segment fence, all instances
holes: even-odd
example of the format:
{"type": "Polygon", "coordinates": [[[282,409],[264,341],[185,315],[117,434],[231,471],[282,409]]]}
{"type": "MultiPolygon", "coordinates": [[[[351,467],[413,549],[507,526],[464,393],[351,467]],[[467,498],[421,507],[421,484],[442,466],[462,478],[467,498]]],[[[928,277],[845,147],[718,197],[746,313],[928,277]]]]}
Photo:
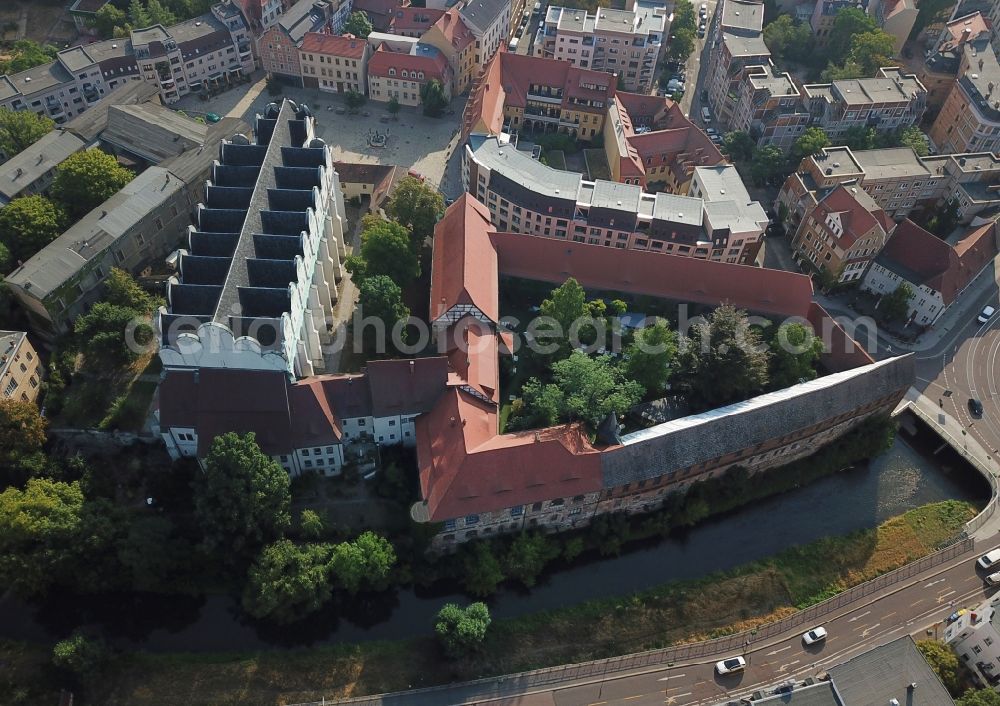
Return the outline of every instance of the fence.
{"type": "MultiPolygon", "coordinates": [[[[457,684],[417,689],[405,693],[415,695],[450,690],[460,690],[462,700],[496,697],[502,685],[506,694],[513,689],[519,691],[592,677],[604,677],[647,667],[660,667],[692,659],[746,652],[756,643],[807,625],[812,626],[831,613],[893,585],[969,552],[974,548],[974,539],[964,536],[936,552],[865,582],[794,614],[752,630],[705,641],[588,662],[541,669],[498,678],[494,677],[457,684]]],[[[369,704],[373,706],[385,704],[386,695],[369,696],[298,704],[293,706],[319,706],[323,704],[369,704]]]]}

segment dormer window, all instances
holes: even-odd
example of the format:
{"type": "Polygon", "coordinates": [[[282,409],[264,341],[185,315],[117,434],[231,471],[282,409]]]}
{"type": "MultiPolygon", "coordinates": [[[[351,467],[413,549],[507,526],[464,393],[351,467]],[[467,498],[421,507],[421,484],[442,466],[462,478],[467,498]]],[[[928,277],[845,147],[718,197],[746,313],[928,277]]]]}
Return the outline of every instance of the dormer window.
{"type": "Polygon", "coordinates": [[[396,74],[396,72],[394,68],[390,68],[388,72],[390,76],[395,76],[396,74]]]}
{"type": "Polygon", "coordinates": [[[422,71],[418,73],[418,79],[423,80],[424,78],[424,71],[423,73],[422,71]]]}

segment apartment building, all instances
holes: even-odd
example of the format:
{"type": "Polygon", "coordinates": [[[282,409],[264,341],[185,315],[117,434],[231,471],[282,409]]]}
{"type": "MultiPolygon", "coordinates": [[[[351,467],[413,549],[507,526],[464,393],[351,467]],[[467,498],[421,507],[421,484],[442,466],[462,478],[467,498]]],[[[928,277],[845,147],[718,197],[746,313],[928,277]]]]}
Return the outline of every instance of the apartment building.
{"type": "Polygon", "coordinates": [[[158,88],[162,102],[173,103],[185,95],[225,84],[253,72],[254,63],[250,34],[239,9],[230,0],[213,5],[210,13],[166,28],[160,25],[133,30],[128,38],[119,38],[66,49],[58,53],[55,61],[12,75],[0,76],[0,106],[18,110],[28,110],[50,117],[59,125],[79,115],[97,103],[103,95],[128,81],[142,80],[158,88]]]}
{"type": "Polygon", "coordinates": [[[917,18],[918,10],[916,0],[870,0],[868,11],[879,27],[893,38],[893,49],[896,55],[900,54],[911,33],[917,18]]]}
{"type": "Polygon", "coordinates": [[[276,24],[287,3],[282,0],[239,0],[240,7],[254,34],[258,35],[276,24]]]}
{"type": "Polygon", "coordinates": [[[839,185],[820,196],[815,207],[802,218],[792,240],[793,256],[800,266],[806,266],[818,272],[826,272],[840,283],[860,280],[869,264],[882,249],[889,234],[895,225],[875,202],[860,187],[839,185]]]}
{"type": "Polygon", "coordinates": [[[751,200],[733,167],[707,168],[692,180],[691,196],[645,192],[640,186],[601,180],[587,181],[578,173],[553,169],[498,137],[474,136],[466,147],[463,162],[463,186],[486,206],[494,222],[500,230],[622,249],[645,250],[720,262],[754,264],[758,256],[761,237],[769,220],[760,204],[751,200]]]}
{"type": "Polygon", "coordinates": [[[349,34],[345,35],[336,35],[310,32],[305,35],[299,50],[299,59],[301,67],[303,84],[307,88],[315,88],[327,92],[344,93],[352,91],[364,94],[368,91],[368,63],[371,53],[371,48],[367,41],[349,34]]]}
{"type": "Polygon", "coordinates": [[[934,48],[925,53],[923,60],[917,72],[917,76],[927,91],[927,110],[929,115],[936,116],[956,81],[962,62],[965,44],[989,45],[992,33],[983,16],[979,11],[955,19],[947,23],[934,48]]]}
{"type": "Polygon", "coordinates": [[[993,47],[984,41],[963,43],[958,76],[928,134],[940,154],[975,151],[995,152],[1000,150],[1000,65],[993,47]]]}
{"type": "Polygon", "coordinates": [[[439,20],[447,13],[443,10],[439,10],[422,7],[413,7],[408,6],[396,8],[390,20],[388,32],[393,34],[417,38],[423,37],[434,25],[439,20]]]}
{"type": "Polygon", "coordinates": [[[304,85],[300,53],[299,49],[308,33],[335,32],[333,25],[333,16],[338,6],[330,0],[301,0],[280,16],[276,23],[261,34],[257,41],[257,49],[263,69],[277,79],[297,85],[304,85]]]}
{"type": "Polygon", "coordinates": [[[810,124],[811,116],[801,103],[802,95],[789,74],[780,72],[769,60],[765,65],[743,67],[741,80],[737,88],[735,105],[730,125],[731,130],[747,132],[760,145],[776,145],[787,152],[810,124]]]}
{"type": "Polygon", "coordinates": [[[840,10],[846,8],[856,8],[868,11],[869,0],[817,0],[808,23],[819,47],[826,46],[831,31],[835,23],[836,17],[840,10]]]}
{"type": "Polygon", "coordinates": [[[753,66],[767,66],[770,62],[770,52],[762,39],[763,13],[763,4],[742,0],[722,0],[716,4],[716,16],[712,24],[711,48],[707,70],[709,103],[715,118],[724,126],[730,125],[735,111],[744,69],[753,66]]]}
{"type": "Polygon", "coordinates": [[[835,141],[851,128],[871,128],[881,133],[898,130],[918,123],[926,107],[926,90],[916,77],[894,67],[882,67],[875,78],[838,80],[828,84],[808,84],[803,86],[804,99],[812,118],[812,124],[822,128],[835,141]]]}
{"type": "Polygon", "coordinates": [[[27,402],[36,402],[41,390],[44,370],[37,352],[23,331],[0,331],[0,393],[4,399],[12,399],[27,402]]]}
{"type": "Polygon", "coordinates": [[[910,148],[899,148],[854,151],[846,147],[830,147],[803,159],[797,170],[786,179],[776,200],[776,210],[785,213],[787,227],[796,228],[804,214],[816,204],[817,194],[840,184],[859,185],[892,219],[899,221],[924,208],[945,204],[949,200],[956,205],[959,221],[966,224],[981,212],[1000,207],[1000,187],[995,185],[1000,176],[1000,159],[990,153],[947,155],[919,157],[910,148]]]}
{"type": "Polygon", "coordinates": [[[437,48],[446,58],[451,68],[453,77],[452,94],[457,95],[470,89],[482,68],[478,55],[478,40],[470,27],[466,24],[458,10],[453,7],[445,11],[421,37],[419,41],[437,48]]]}
{"type": "Polygon", "coordinates": [[[435,79],[442,84],[446,98],[450,101],[453,76],[450,65],[443,54],[433,46],[415,40],[408,49],[398,50],[391,47],[388,42],[382,42],[371,55],[368,64],[368,94],[371,100],[387,102],[394,98],[404,105],[417,106],[421,104],[421,91],[426,84],[435,79]]]}
{"type": "Polygon", "coordinates": [[[53,130],[21,152],[13,156],[3,164],[3,172],[0,176],[0,208],[16,198],[47,192],[54,178],[55,170],[66,158],[86,148],[86,143],[74,134],[58,130],[53,130]]]}
{"type": "Polygon", "coordinates": [[[513,25],[512,18],[512,0],[466,0],[459,8],[459,14],[476,39],[474,56],[476,67],[476,73],[480,72],[500,49],[505,46],[509,39],[513,25]]]}
{"type": "Polygon", "coordinates": [[[632,92],[650,93],[656,66],[664,43],[668,13],[665,5],[651,0],[636,0],[630,10],[599,8],[593,15],[585,10],[554,6],[549,7],[536,37],[533,50],[536,57],[553,58],[571,62],[574,66],[612,73],[619,77],[621,89],[632,92]]]}
{"type": "Polygon", "coordinates": [[[996,688],[1000,683],[1000,618],[997,614],[996,607],[1000,600],[991,597],[972,610],[964,613],[944,629],[944,640],[958,655],[963,665],[968,669],[977,685],[983,688],[996,688]]]}
{"type": "Polygon", "coordinates": [[[908,283],[913,293],[908,303],[907,322],[922,327],[932,326],[938,319],[964,292],[970,283],[987,267],[992,265],[998,253],[996,222],[992,220],[983,224],[964,229],[953,238],[941,239],[907,219],[896,226],[886,245],[865,274],[861,287],[878,295],[890,294],[903,282],[908,283]]]}

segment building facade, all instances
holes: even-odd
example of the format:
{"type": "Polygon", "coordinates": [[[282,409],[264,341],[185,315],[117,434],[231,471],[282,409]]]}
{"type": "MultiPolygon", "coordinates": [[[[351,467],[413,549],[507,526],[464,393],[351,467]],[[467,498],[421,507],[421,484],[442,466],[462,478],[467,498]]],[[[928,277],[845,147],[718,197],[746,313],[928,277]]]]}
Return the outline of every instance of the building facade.
{"type": "MultiPolygon", "coordinates": [[[[281,14],[277,22],[262,33],[257,41],[257,48],[263,69],[271,75],[283,81],[303,86],[303,72],[299,49],[308,33],[335,32],[332,19],[339,6],[329,0],[301,0],[287,11],[281,14]]],[[[349,0],[345,0],[346,5],[350,5],[349,0]]]]}
{"type": "Polygon", "coordinates": [[[28,339],[26,333],[21,331],[0,331],[0,394],[3,398],[29,402],[36,402],[40,393],[44,370],[37,352],[28,339]]]}
{"type": "Polygon", "coordinates": [[[458,10],[453,7],[445,11],[421,37],[420,41],[435,47],[447,58],[452,71],[453,79],[452,94],[455,95],[466,92],[471,86],[483,68],[477,53],[477,40],[471,28],[467,26],[458,10]]]}
{"type": "Polygon", "coordinates": [[[770,62],[770,52],[763,40],[762,33],[764,11],[763,4],[741,0],[722,0],[716,4],[716,13],[711,26],[711,47],[707,71],[707,87],[710,106],[716,119],[724,126],[729,126],[736,108],[739,85],[742,79],[744,69],[753,66],[767,66],[770,62]]]}
{"type": "Polygon", "coordinates": [[[901,69],[883,67],[875,78],[838,80],[828,84],[808,84],[803,87],[804,99],[812,118],[811,124],[822,128],[834,142],[848,130],[854,128],[874,129],[878,133],[894,131],[917,124],[926,109],[926,90],[914,75],[904,73],[901,69]]]}
{"type": "Polygon", "coordinates": [[[992,47],[987,42],[973,42],[962,45],[962,58],[958,71],[958,77],[947,96],[928,134],[938,151],[943,154],[979,151],[995,152],[1000,150],[1000,64],[992,47]]]}
{"type": "Polygon", "coordinates": [[[368,92],[368,61],[371,54],[371,48],[365,40],[349,35],[334,35],[323,33],[306,33],[299,51],[303,85],[307,88],[317,88],[322,91],[340,93],[344,93],[352,91],[364,94],[368,92]]]}
{"type": "Polygon", "coordinates": [[[996,613],[996,599],[991,599],[984,602],[974,609],[961,614],[956,621],[947,626],[944,632],[944,640],[957,654],[963,665],[968,669],[977,685],[983,688],[996,688],[1000,683],[1000,620],[996,613]]]}
{"type": "Polygon", "coordinates": [[[453,78],[451,68],[443,54],[436,47],[416,41],[407,51],[397,51],[389,48],[388,43],[382,43],[372,54],[368,64],[368,95],[372,101],[388,102],[394,98],[402,105],[419,106],[422,102],[422,89],[430,82],[436,80],[441,83],[446,99],[450,101],[453,78]]]}

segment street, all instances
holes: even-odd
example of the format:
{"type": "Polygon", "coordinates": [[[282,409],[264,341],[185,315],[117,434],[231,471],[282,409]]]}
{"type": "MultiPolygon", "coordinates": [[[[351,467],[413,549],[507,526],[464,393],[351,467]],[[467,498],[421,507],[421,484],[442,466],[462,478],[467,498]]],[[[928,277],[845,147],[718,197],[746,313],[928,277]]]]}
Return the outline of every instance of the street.
{"type": "MultiPolygon", "coordinates": [[[[712,35],[712,23],[716,9],[717,0],[706,0],[707,8],[708,26],[705,38],[696,37],[695,49],[687,60],[685,66],[686,89],[679,103],[683,113],[702,128],[711,126],[702,124],[699,114],[702,106],[700,94],[705,84],[705,78],[702,74],[701,67],[710,65],[709,58],[711,51],[709,39],[712,35]]],[[[699,12],[701,2],[694,2],[695,14],[699,12]]]]}

